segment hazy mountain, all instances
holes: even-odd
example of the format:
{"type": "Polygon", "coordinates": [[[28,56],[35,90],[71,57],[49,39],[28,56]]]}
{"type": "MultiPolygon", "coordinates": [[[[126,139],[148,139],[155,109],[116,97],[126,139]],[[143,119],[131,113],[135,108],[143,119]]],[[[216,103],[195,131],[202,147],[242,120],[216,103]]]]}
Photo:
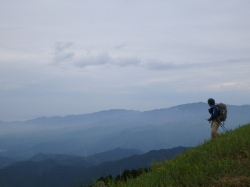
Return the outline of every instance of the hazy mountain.
{"type": "Polygon", "coordinates": [[[34,125],[53,126],[64,127],[68,127],[69,123],[71,126],[81,126],[83,129],[88,127],[99,126],[99,123],[104,124],[102,123],[108,122],[112,122],[114,118],[115,119],[123,118],[127,116],[132,116],[137,114],[141,112],[137,111],[129,110],[117,109],[111,109],[113,110],[102,111],[89,114],[77,115],[70,115],[63,117],[56,116],[47,118],[47,117],[36,118],[36,119],[26,121],[23,123],[34,125]]]}
{"type": "Polygon", "coordinates": [[[14,163],[15,162],[17,161],[15,160],[14,159],[2,156],[0,156],[0,169],[10,165],[14,163]]]}
{"type": "Polygon", "coordinates": [[[98,164],[109,161],[113,161],[121,159],[126,158],[132,155],[140,155],[144,153],[144,152],[138,149],[127,149],[118,148],[111,150],[100,153],[95,154],[90,156],[84,157],[88,160],[95,160],[95,163],[98,164]]]}
{"type": "Polygon", "coordinates": [[[61,160],[73,159],[82,158],[82,157],[74,155],[70,155],[58,154],[47,154],[39,153],[35,155],[28,160],[31,161],[37,162],[48,159],[61,160]]]}
{"type": "Polygon", "coordinates": [[[138,149],[129,149],[115,148],[115,149],[92,155],[84,157],[80,156],[73,155],[55,154],[46,154],[40,153],[35,155],[28,160],[30,161],[39,162],[48,159],[52,159],[58,161],[58,163],[66,163],[69,165],[73,165],[77,166],[81,165],[88,166],[96,165],[109,161],[113,161],[121,159],[128,157],[132,155],[140,155],[144,153],[144,152],[138,149]]]}
{"type": "Polygon", "coordinates": [[[124,171],[126,169],[130,170],[134,169],[143,168],[148,168],[152,167],[152,164],[154,160],[158,162],[161,162],[167,159],[170,159],[177,155],[182,153],[189,148],[185,147],[174,147],[176,148],[169,149],[153,150],[141,155],[134,155],[127,158],[126,158],[112,162],[106,162],[101,164],[97,166],[92,167],[90,171],[95,172],[99,171],[99,174],[104,177],[110,174],[114,176],[118,175],[119,173],[124,171]]]}
{"type": "MultiPolygon", "coordinates": [[[[5,151],[0,152],[0,155],[11,157],[17,159],[26,159],[38,153],[51,154],[66,154],[82,156],[87,155],[87,156],[113,149],[117,147],[126,148],[136,148],[146,152],[155,149],[166,149],[178,146],[194,146],[206,139],[210,137],[210,124],[204,119],[209,117],[208,108],[208,104],[200,102],[198,103],[186,104],[168,108],[142,112],[129,110],[112,110],[96,112],[91,114],[77,115],[73,115],[62,117],[44,117],[22,122],[3,122],[0,126],[0,149],[5,151]]],[[[228,118],[226,122],[227,129],[234,128],[240,124],[244,124],[250,121],[250,105],[236,106],[228,105],[228,118]]]]}
{"type": "MultiPolygon", "coordinates": [[[[78,164],[80,163],[66,162],[67,158],[74,159],[79,159],[79,157],[69,156],[64,155],[50,156],[55,157],[39,161],[31,161],[19,162],[0,170],[0,186],[17,187],[34,187],[32,186],[41,187],[47,186],[50,187],[64,187],[75,186],[78,184],[84,185],[88,185],[92,183],[96,179],[102,176],[106,176],[110,174],[115,176],[122,172],[126,169],[135,169],[149,167],[153,159],[157,161],[163,161],[163,159],[169,159],[173,157],[177,154],[183,153],[187,148],[179,147],[167,150],[151,151],[147,153],[140,155],[135,155],[119,160],[106,162],[99,165],[92,166],[80,165],[78,164]]],[[[115,150],[103,153],[103,157],[114,157],[113,153],[117,152],[117,151],[121,153],[127,150],[115,149],[115,150]]],[[[40,158],[46,155],[38,155],[30,159],[35,159],[40,158]]],[[[101,153],[95,156],[101,158],[101,153]]]]}
{"type": "Polygon", "coordinates": [[[200,127],[200,124],[183,122],[184,123],[173,123],[165,125],[159,126],[152,126],[133,128],[123,130],[117,133],[110,137],[104,138],[100,141],[94,144],[89,147],[87,147],[89,151],[93,151],[100,150],[104,151],[105,148],[111,149],[118,146],[123,147],[135,147],[145,152],[155,149],[160,149],[165,148],[165,149],[178,146],[195,146],[202,141],[205,137],[208,138],[209,136],[209,132],[204,130],[202,132],[200,129],[205,129],[204,127],[200,127]]]}

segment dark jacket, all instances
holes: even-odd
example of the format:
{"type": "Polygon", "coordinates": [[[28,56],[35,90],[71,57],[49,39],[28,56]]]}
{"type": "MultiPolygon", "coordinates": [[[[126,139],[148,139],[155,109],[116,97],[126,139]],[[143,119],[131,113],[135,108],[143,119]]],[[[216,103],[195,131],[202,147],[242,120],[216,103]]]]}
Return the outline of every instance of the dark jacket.
{"type": "Polygon", "coordinates": [[[211,114],[210,120],[214,120],[219,116],[219,112],[217,106],[216,105],[212,105],[210,109],[208,109],[210,114],[211,114]]]}

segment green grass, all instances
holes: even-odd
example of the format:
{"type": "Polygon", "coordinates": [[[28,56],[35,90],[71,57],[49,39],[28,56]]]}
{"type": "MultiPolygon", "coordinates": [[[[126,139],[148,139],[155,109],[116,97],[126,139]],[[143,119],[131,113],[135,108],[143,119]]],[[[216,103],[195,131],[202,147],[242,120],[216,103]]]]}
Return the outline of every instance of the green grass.
{"type": "Polygon", "coordinates": [[[250,124],[239,127],[236,129],[220,135],[218,138],[208,141],[203,144],[191,149],[190,149],[183,154],[177,156],[173,159],[165,161],[161,163],[153,163],[153,168],[152,172],[142,174],[141,176],[135,179],[130,179],[125,182],[116,183],[112,182],[108,185],[111,187],[172,187],[187,186],[191,187],[200,186],[219,186],[223,187],[234,186],[250,186],[250,124]]]}

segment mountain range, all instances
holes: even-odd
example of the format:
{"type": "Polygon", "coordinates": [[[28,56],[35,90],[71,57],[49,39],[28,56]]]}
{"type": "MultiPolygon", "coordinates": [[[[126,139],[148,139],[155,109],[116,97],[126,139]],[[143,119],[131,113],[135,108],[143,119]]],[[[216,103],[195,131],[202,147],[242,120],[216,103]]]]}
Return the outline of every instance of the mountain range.
{"type": "MultiPolygon", "coordinates": [[[[199,102],[181,105],[169,108],[159,109],[143,112],[130,110],[116,109],[80,115],[71,115],[63,117],[56,116],[52,117],[44,117],[23,121],[4,122],[0,120],[0,186],[12,186],[16,187],[21,186],[61,186],[70,186],[80,184],[91,184],[94,179],[111,174],[115,176],[126,169],[134,169],[142,167],[149,167],[153,159],[160,161],[171,158],[175,155],[180,153],[191,147],[201,144],[205,140],[210,138],[210,133],[211,129],[210,124],[203,118],[209,118],[208,107],[206,103],[199,102]]],[[[233,129],[242,124],[247,124],[250,120],[250,105],[235,106],[233,105],[227,105],[228,109],[228,117],[226,121],[226,129],[233,129]]],[[[223,129],[219,130],[223,133],[223,129]]]]}
{"type": "Polygon", "coordinates": [[[0,186],[17,187],[46,187],[44,186],[53,187],[65,187],[81,185],[90,185],[95,179],[109,175],[117,176],[118,175],[125,170],[129,170],[141,168],[150,168],[153,160],[158,161],[162,161],[165,159],[171,159],[176,155],[182,153],[189,148],[181,147],[177,147],[166,150],[151,151],[142,155],[140,150],[133,149],[123,149],[119,148],[87,157],[81,157],[73,155],[68,155],[38,154],[26,161],[17,162],[7,167],[0,169],[0,186]]]}
{"type": "MultiPolygon", "coordinates": [[[[163,149],[167,149],[179,146],[189,147],[197,145],[210,137],[210,124],[204,119],[209,117],[208,108],[208,104],[200,102],[196,103],[186,104],[173,107],[142,112],[138,111],[120,109],[96,112],[91,114],[73,115],[62,117],[43,117],[21,122],[0,122],[0,156],[3,156],[18,160],[25,160],[39,153],[50,154],[65,154],[82,156],[86,156],[111,150],[118,147],[139,149],[145,152],[152,150],[163,149]]],[[[226,122],[227,129],[233,129],[239,125],[249,122],[250,114],[250,105],[237,106],[227,105],[228,109],[228,118],[226,122]]]]}

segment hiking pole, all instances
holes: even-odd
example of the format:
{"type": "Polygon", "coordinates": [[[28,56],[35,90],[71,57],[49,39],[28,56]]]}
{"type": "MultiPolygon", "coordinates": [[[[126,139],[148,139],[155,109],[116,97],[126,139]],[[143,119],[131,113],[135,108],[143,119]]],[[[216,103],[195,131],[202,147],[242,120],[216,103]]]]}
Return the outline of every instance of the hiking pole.
{"type": "Polygon", "coordinates": [[[224,126],[224,122],[221,122],[220,125],[225,132],[227,132],[228,131],[226,127],[224,126]]]}

